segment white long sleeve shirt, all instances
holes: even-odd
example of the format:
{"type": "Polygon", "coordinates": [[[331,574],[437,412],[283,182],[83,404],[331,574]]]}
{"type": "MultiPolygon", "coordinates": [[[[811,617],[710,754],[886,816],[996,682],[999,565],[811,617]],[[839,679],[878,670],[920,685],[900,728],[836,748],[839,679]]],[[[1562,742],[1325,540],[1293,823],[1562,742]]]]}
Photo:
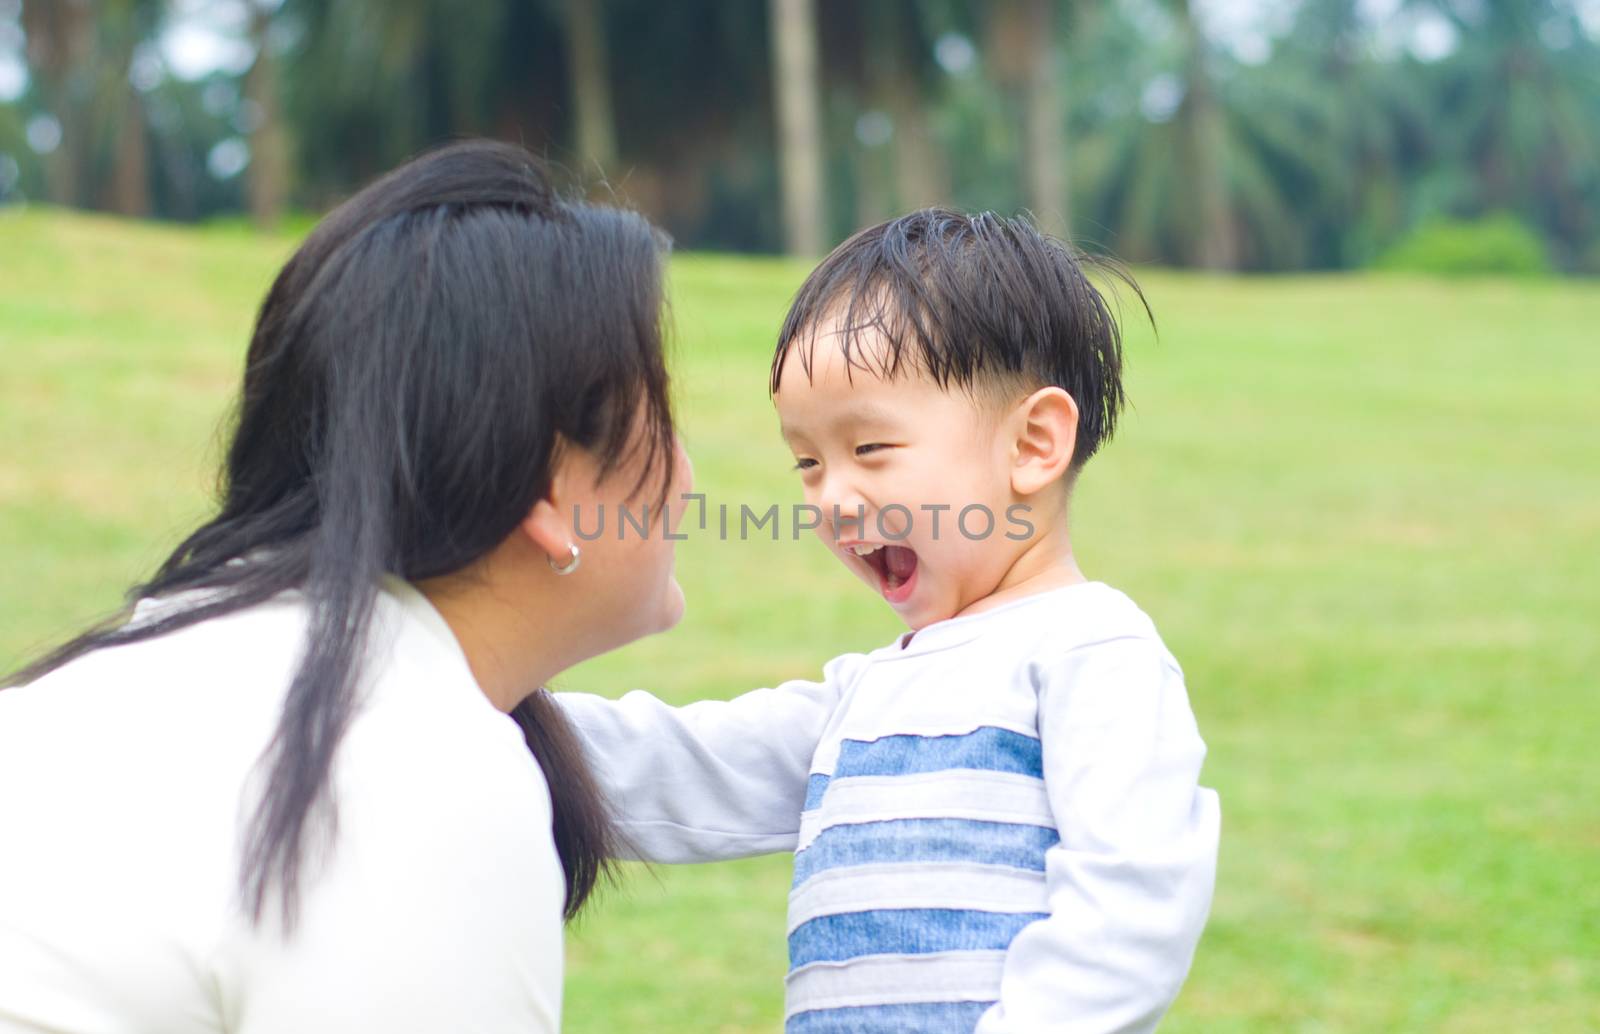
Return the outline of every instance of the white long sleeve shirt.
{"type": "Polygon", "coordinates": [[[581,729],[634,852],[653,861],[688,862],[794,849],[795,877],[789,900],[786,1029],[792,1034],[913,1030],[1098,1034],[1152,1031],[1185,979],[1211,903],[1220,823],[1217,796],[1197,783],[1204,754],[1180,671],[1149,620],[1126,596],[1102,584],[1088,583],[1028,597],[979,614],[940,622],[867,655],[846,655],[827,664],[821,682],[791,682],[734,699],[672,708],[639,691],[614,702],[577,693],[557,697],[581,729]]]}
{"type": "Polygon", "coordinates": [[[285,940],[272,920],[257,929],[237,909],[238,833],[248,815],[243,790],[273,731],[301,645],[307,610],[296,594],[146,642],[92,653],[27,686],[0,691],[0,1033],[46,1031],[66,1034],[320,1033],[555,1032],[559,1027],[564,879],[553,843],[548,788],[517,727],[482,694],[446,624],[414,589],[396,581],[380,596],[363,703],[335,756],[337,832],[321,865],[307,865],[298,928],[285,940]]]}

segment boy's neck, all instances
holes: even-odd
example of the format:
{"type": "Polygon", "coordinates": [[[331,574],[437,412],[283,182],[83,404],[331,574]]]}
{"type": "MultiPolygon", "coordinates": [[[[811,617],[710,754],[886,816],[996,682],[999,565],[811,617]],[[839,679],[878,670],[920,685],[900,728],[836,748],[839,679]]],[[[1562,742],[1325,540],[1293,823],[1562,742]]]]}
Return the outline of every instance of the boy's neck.
{"type": "Polygon", "coordinates": [[[959,617],[978,613],[1017,599],[1087,581],[1075,560],[1065,523],[1057,522],[1047,532],[1032,539],[1014,561],[992,591],[969,604],[952,616],[959,617]]]}

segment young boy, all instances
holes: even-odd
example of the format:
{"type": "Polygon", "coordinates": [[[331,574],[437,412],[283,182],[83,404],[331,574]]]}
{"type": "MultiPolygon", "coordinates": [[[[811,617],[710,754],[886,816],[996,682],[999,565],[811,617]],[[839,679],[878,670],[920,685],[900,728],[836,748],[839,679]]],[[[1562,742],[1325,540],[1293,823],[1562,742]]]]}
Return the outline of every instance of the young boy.
{"type": "Polygon", "coordinates": [[[796,858],[788,916],[787,1032],[1119,1032],[1152,1030],[1183,984],[1211,901],[1220,817],[1215,793],[1196,784],[1204,754],[1179,669],[1148,618],[1125,595],[1081,575],[1068,538],[1067,499],[1082,465],[1110,435],[1122,403],[1120,339],[1113,317],[1070,250],[1022,221],[928,209],[861,232],[831,253],[802,286],[780,335],[770,390],[809,502],[823,514],[819,534],[841,561],[885,599],[912,630],[876,652],[833,659],[820,682],[791,682],[726,701],[671,708],[639,691],[614,702],[576,693],[558,696],[583,733],[633,854],[662,862],[702,861],[793,849],[796,858]]]}

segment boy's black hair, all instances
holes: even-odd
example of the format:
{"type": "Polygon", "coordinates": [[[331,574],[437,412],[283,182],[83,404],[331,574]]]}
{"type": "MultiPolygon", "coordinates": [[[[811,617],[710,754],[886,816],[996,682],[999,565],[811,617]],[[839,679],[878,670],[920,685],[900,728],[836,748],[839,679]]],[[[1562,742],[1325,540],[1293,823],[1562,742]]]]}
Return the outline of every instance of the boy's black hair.
{"type": "Polygon", "coordinates": [[[861,231],[840,245],[810,274],[795,297],[782,328],[771,369],[770,391],[777,392],[786,353],[796,347],[803,371],[811,377],[817,329],[829,317],[839,315],[839,342],[848,369],[859,368],[892,378],[906,366],[931,377],[941,387],[1018,389],[1029,391],[1052,384],[1068,391],[1080,409],[1074,472],[1111,436],[1123,404],[1121,336],[1105,298],[1088,280],[1085,269],[1099,270],[1130,287],[1149,311],[1137,284],[1120,263],[1087,255],[1039,231],[1027,220],[929,207],[861,231]],[[882,350],[864,351],[856,336],[869,328],[882,334],[882,350]]]}

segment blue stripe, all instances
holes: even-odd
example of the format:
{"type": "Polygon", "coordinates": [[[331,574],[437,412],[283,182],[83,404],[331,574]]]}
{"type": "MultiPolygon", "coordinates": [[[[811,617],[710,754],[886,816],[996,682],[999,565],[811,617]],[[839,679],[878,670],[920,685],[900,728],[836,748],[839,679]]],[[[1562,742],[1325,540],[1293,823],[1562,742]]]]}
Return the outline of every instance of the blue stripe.
{"type": "Polygon", "coordinates": [[[803,811],[812,811],[819,806],[831,778],[825,774],[816,773],[811,775],[808,780],[806,796],[803,811]]]}
{"type": "Polygon", "coordinates": [[[834,774],[814,773],[809,776],[803,810],[812,811],[820,806],[831,779],[856,776],[917,774],[956,769],[972,769],[1022,774],[1042,779],[1042,751],[1039,739],[996,727],[981,727],[972,733],[936,736],[897,734],[870,741],[842,739],[834,774]]]}
{"type": "Polygon", "coordinates": [[[937,736],[893,735],[870,741],[843,739],[833,776],[839,778],[854,776],[915,774],[955,769],[976,769],[1042,777],[1042,748],[1037,738],[994,727],[981,727],[969,734],[937,736]]]}
{"type": "Polygon", "coordinates": [[[806,848],[795,854],[794,886],[799,886],[816,873],[836,867],[895,862],[966,862],[1007,866],[1034,871],[1045,871],[1045,852],[1060,841],[1055,828],[1022,824],[946,818],[902,819],[829,826],[806,848]]]}
{"type": "Polygon", "coordinates": [[[933,908],[929,909],[879,909],[820,916],[799,926],[788,938],[791,969],[821,961],[839,962],[864,956],[886,954],[923,954],[951,951],[1004,950],[1025,925],[1047,917],[1047,913],[1013,913],[933,908]]]}
{"type": "Polygon", "coordinates": [[[854,1007],[807,1011],[790,1017],[785,1026],[785,1034],[926,1034],[971,1034],[981,1016],[994,1003],[990,1002],[929,1002],[923,1003],[854,1007]]]}

